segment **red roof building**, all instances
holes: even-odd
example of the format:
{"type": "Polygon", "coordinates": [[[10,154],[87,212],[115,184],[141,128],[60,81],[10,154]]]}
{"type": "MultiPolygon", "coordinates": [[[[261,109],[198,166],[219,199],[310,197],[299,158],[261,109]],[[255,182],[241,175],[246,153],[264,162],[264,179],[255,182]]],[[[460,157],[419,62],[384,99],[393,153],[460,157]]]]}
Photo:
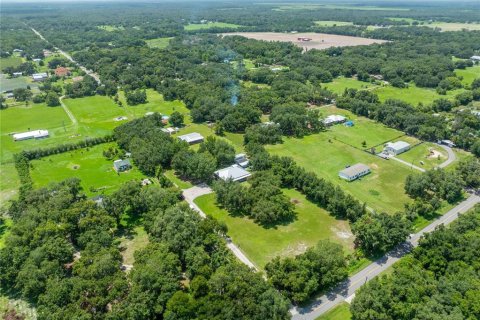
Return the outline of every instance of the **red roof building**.
{"type": "Polygon", "coordinates": [[[64,67],[59,67],[55,69],[55,75],[59,77],[64,77],[69,75],[70,74],[70,70],[64,67]]]}

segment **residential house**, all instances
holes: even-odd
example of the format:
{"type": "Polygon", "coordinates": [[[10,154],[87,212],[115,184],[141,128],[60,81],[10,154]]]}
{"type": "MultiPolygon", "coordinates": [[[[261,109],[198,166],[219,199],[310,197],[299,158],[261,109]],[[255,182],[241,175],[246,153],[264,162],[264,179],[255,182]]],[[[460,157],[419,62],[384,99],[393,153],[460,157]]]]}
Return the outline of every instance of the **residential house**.
{"type": "Polygon", "coordinates": [[[251,173],[245,170],[245,169],[238,165],[233,165],[229,167],[228,167],[215,171],[215,176],[225,181],[229,180],[241,182],[241,181],[245,181],[247,178],[251,176],[251,173]]]}
{"type": "Polygon", "coordinates": [[[342,123],[346,121],[346,117],[345,117],[341,115],[330,115],[324,119],[323,122],[326,126],[334,125],[335,124],[342,123]]]}
{"type": "Polygon", "coordinates": [[[196,132],[192,133],[191,133],[180,136],[177,138],[188,143],[189,144],[194,144],[198,143],[203,142],[204,138],[202,135],[196,132]]]}
{"type": "Polygon", "coordinates": [[[367,165],[360,163],[347,167],[339,172],[339,177],[348,181],[352,181],[370,173],[370,169],[367,165]]]}
{"type": "Polygon", "coordinates": [[[62,67],[57,67],[55,70],[55,75],[59,77],[65,77],[69,75],[70,75],[70,70],[68,68],[62,67]]]}
{"type": "Polygon", "coordinates": [[[37,73],[32,75],[33,82],[34,81],[43,81],[47,79],[48,78],[48,74],[45,72],[41,73],[37,73]]]}
{"type": "Polygon", "coordinates": [[[121,159],[119,160],[115,160],[113,163],[114,170],[117,172],[122,172],[127,170],[131,168],[132,167],[130,161],[127,159],[121,159]]]}

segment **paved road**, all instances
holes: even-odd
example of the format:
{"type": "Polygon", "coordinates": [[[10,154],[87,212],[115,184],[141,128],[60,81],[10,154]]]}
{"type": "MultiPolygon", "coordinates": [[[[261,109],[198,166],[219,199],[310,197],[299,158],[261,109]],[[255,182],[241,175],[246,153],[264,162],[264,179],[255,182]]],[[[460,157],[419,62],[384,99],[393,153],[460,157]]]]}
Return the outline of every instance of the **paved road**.
{"type": "Polygon", "coordinates": [[[456,156],[453,150],[449,147],[445,145],[439,144],[437,145],[447,151],[448,155],[448,159],[437,167],[442,168],[443,168],[449,165],[456,160],[456,156]]]}
{"type": "MultiPolygon", "coordinates": [[[[212,193],[214,191],[206,185],[198,185],[191,188],[183,190],[183,195],[186,202],[189,203],[190,207],[199,213],[202,218],[206,218],[206,214],[196,205],[194,201],[197,197],[208,194],[212,193]]],[[[254,269],[254,270],[258,271],[258,269],[232,241],[228,239],[227,242],[227,246],[238,259],[243,263],[249,267],[254,269]]]]}
{"type": "Polygon", "coordinates": [[[61,96],[59,99],[61,105],[64,110],[70,119],[73,124],[76,125],[79,123],[73,114],[64,103],[63,100],[65,97],[66,96],[61,96]]]}
{"type": "MultiPolygon", "coordinates": [[[[70,61],[74,63],[83,71],[87,74],[94,78],[99,85],[101,82],[99,76],[91,70],[88,69],[77,62],[67,53],[59,48],[54,46],[54,49],[70,61]]],[[[49,41],[42,36],[44,35],[41,34],[35,29],[31,27],[31,30],[39,37],[43,40],[49,43],[49,41]]]]}
{"type": "Polygon", "coordinates": [[[421,236],[432,231],[438,226],[442,224],[446,225],[458,218],[459,214],[467,211],[472,208],[475,204],[480,202],[480,197],[476,195],[470,195],[468,198],[416,234],[411,235],[409,240],[379,259],[372,263],[367,267],[340,284],[330,292],[316,299],[310,306],[302,308],[291,308],[292,320],[313,320],[323,314],[343,301],[351,299],[355,292],[364,284],[387,269],[406,254],[411,251],[413,247],[417,246],[421,236]]]}

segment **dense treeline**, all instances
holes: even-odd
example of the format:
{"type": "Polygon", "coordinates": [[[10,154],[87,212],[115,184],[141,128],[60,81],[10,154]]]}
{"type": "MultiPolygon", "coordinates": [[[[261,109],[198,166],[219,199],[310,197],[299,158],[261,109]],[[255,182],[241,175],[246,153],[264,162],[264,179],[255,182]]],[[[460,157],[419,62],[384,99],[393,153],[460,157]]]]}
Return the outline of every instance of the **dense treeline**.
{"type": "Polygon", "coordinates": [[[480,289],[479,282],[479,269],[478,265],[480,236],[480,206],[471,212],[463,215],[449,227],[440,226],[433,232],[425,236],[411,255],[403,259],[395,265],[393,273],[372,280],[358,291],[351,307],[354,320],[383,319],[474,319],[480,318],[478,293],[480,289]]]}
{"type": "Polygon", "coordinates": [[[176,189],[166,189],[156,186],[141,187],[140,183],[132,181],[122,186],[118,191],[104,199],[103,205],[99,205],[84,196],[78,179],[70,179],[44,188],[27,192],[23,198],[13,202],[8,212],[15,222],[7,239],[5,247],[0,250],[0,287],[9,294],[17,294],[36,305],[39,319],[70,319],[74,318],[95,319],[209,319],[231,315],[232,319],[289,319],[287,301],[257,274],[237,262],[229,252],[220,236],[226,233],[226,228],[211,218],[203,219],[186,205],[180,202],[180,192],[176,189]],[[127,214],[133,218],[144,218],[144,226],[149,235],[150,244],[135,253],[135,263],[128,274],[122,271],[122,257],[116,242],[119,230],[119,216],[127,214]]]}

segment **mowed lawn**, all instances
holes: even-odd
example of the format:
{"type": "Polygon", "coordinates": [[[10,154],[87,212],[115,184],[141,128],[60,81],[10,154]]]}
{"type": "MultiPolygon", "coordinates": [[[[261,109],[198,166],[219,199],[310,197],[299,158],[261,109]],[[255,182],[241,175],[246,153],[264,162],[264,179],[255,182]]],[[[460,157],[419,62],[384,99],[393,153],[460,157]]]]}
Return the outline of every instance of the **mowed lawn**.
{"type": "Polygon", "coordinates": [[[14,199],[18,192],[18,188],[20,187],[20,183],[16,168],[15,169],[14,163],[6,163],[1,165],[0,172],[0,208],[8,206],[8,200],[14,199]]]}
{"type": "Polygon", "coordinates": [[[446,99],[453,100],[456,95],[464,91],[464,89],[460,89],[448,91],[446,95],[441,95],[436,92],[435,89],[422,88],[418,87],[413,84],[409,84],[409,88],[399,88],[391,86],[380,87],[374,90],[374,91],[382,102],[386,101],[388,99],[393,99],[402,100],[416,107],[419,103],[426,104],[431,104],[435,100],[443,98],[446,99]]]}
{"type": "Polygon", "coordinates": [[[11,57],[0,58],[0,70],[2,70],[8,67],[16,67],[23,63],[23,59],[21,57],[17,56],[9,56],[11,57]]]}
{"type": "Polygon", "coordinates": [[[14,153],[24,150],[48,147],[56,144],[68,142],[68,137],[75,132],[67,115],[61,107],[49,107],[44,104],[36,104],[30,103],[27,107],[25,104],[0,110],[1,153],[1,162],[12,161],[14,153]],[[11,134],[23,132],[31,130],[38,130],[45,129],[49,130],[50,137],[38,140],[33,139],[15,142],[11,134]]]}
{"type": "Polygon", "coordinates": [[[347,127],[342,124],[340,124],[328,127],[326,134],[331,138],[345,143],[357,148],[364,149],[380,145],[398,138],[405,135],[403,132],[390,128],[382,124],[374,122],[367,118],[355,115],[349,111],[331,106],[318,108],[322,117],[333,114],[346,116],[348,120],[353,121],[354,125],[353,127],[347,127]],[[362,146],[365,141],[366,147],[362,146]]]}
{"type": "Polygon", "coordinates": [[[349,304],[346,302],[342,302],[337,306],[330,310],[328,312],[321,316],[315,319],[316,320],[350,320],[352,317],[349,304]]]}
{"type": "Polygon", "coordinates": [[[106,159],[103,155],[103,150],[107,149],[111,146],[115,146],[115,143],[107,143],[88,148],[80,149],[60,154],[54,155],[31,161],[31,176],[35,186],[38,187],[46,186],[53,181],[60,181],[72,177],[76,177],[81,179],[81,184],[86,194],[90,196],[102,193],[110,193],[114,191],[123,183],[132,180],[139,180],[144,178],[144,175],[135,167],[128,171],[120,173],[116,173],[113,168],[113,161],[106,159]],[[91,188],[97,189],[97,191],[92,190],[91,188]]]}
{"type": "Polygon", "coordinates": [[[321,133],[308,136],[301,139],[293,138],[286,138],[282,144],[267,146],[267,150],[273,154],[292,157],[297,163],[308,171],[312,171],[320,177],[324,178],[336,184],[362,202],[377,211],[382,211],[391,213],[404,210],[404,205],[412,200],[404,193],[404,185],[406,177],[411,173],[417,172],[395,161],[383,159],[352,147],[340,141],[332,139],[330,134],[321,133]],[[348,182],[338,177],[338,172],[347,166],[362,162],[371,168],[371,173],[355,181],[348,182]]]}
{"type": "Polygon", "coordinates": [[[364,82],[351,78],[340,77],[335,79],[332,82],[323,84],[323,87],[339,95],[342,95],[347,88],[360,89],[366,89],[374,87],[379,87],[376,85],[371,83],[365,82],[364,82]]]}
{"type": "Polygon", "coordinates": [[[458,77],[459,76],[463,77],[462,82],[465,85],[471,85],[471,84],[475,79],[480,78],[480,65],[476,65],[472,67],[468,67],[464,69],[460,69],[454,70],[458,77]]]}
{"type": "Polygon", "coordinates": [[[214,28],[228,28],[235,29],[243,26],[240,25],[220,22],[207,22],[209,23],[199,24],[189,24],[183,27],[187,31],[191,31],[207,29],[214,28]]]}
{"type": "Polygon", "coordinates": [[[309,247],[315,245],[319,240],[326,239],[342,244],[347,252],[353,252],[353,237],[347,221],[337,220],[326,211],[310,202],[300,192],[289,189],[284,189],[284,194],[296,202],[295,207],[297,219],[289,224],[267,229],[257,224],[245,217],[236,217],[229,215],[227,211],[221,209],[217,206],[214,194],[205,195],[195,199],[195,203],[206,213],[227,224],[228,228],[228,234],[236,244],[258,268],[263,269],[266,263],[277,256],[293,256],[303,252],[309,247]]]}
{"type": "Polygon", "coordinates": [[[159,38],[146,40],[148,47],[153,48],[166,48],[169,44],[172,37],[166,37],[162,38],[159,38]]]}
{"type": "Polygon", "coordinates": [[[432,169],[436,167],[448,159],[448,154],[444,149],[433,143],[426,142],[414,146],[408,151],[397,156],[397,158],[401,159],[416,166],[423,168],[427,170],[432,169]]]}

